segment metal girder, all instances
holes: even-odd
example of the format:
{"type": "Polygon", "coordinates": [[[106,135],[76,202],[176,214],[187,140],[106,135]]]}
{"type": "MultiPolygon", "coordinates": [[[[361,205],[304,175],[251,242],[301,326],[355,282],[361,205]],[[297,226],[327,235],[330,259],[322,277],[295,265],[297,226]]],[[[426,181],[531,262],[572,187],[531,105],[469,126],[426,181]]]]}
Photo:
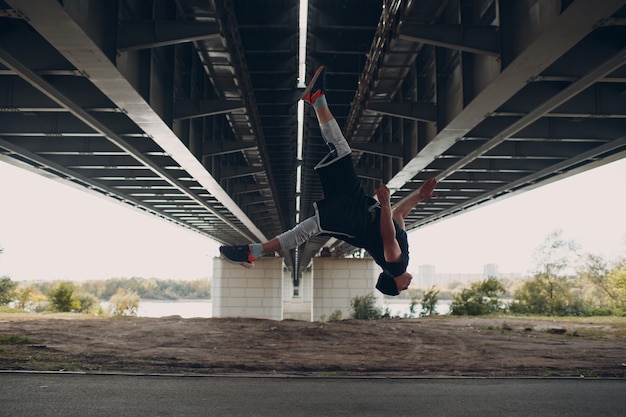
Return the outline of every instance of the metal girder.
{"type": "Polygon", "coordinates": [[[249,237],[246,231],[242,230],[222,215],[209,208],[217,217],[250,240],[266,240],[264,235],[222,188],[217,181],[213,178],[154,110],[120,73],[116,67],[93,42],[67,13],[61,4],[54,0],[10,0],[6,2],[24,14],[32,26],[74,66],[88,76],[90,81],[118,107],[122,110],[162,148],[201,184],[208,192],[222,203],[254,235],[249,237]]]}
{"type": "MultiPolygon", "coordinates": [[[[254,92],[254,87],[251,80],[251,73],[243,46],[242,34],[236,20],[235,4],[228,0],[216,0],[211,2],[214,6],[215,13],[218,19],[223,40],[227,46],[226,53],[231,57],[229,72],[234,74],[233,83],[240,94],[246,108],[245,116],[238,119],[234,117],[230,120],[238,120],[240,126],[247,126],[257,142],[258,148],[255,162],[261,162],[267,164],[265,175],[271,191],[276,201],[276,210],[279,221],[285,229],[291,220],[284,217],[285,208],[278,200],[279,193],[276,187],[275,175],[272,164],[264,161],[270,161],[271,157],[267,149],[267,140],[264,134],[260,112],[254,92]]],[[[219,56],[219,60],[223,60],[223,56],[219,56]]],[[[219,77],[215,77],[216,82],[219,77]]]]}
{"type": "Polygon", "coordinates": [[[509,126],[477,149],[469,154],[459,161],[451,165],[438,176],[440,180],[444,179],[449,175],[477,158],[487,152],[552,110],[565,102],[605,76],[626,64],[626,47],[602,64],[587,74],[583,77],[535,108],[535,109],[509,126]]]}
{"type": "Polygon", "coordinates": [[[248,176],[259,174],[265,171],[262,166],[254,167],[256,166],[246,166],[244,167],[226,167],[222,168],[221,174],[221,178],[224,179],[238,178],[248,176]]]}
{"type": "Polygon", "coordinates": [[[357,151],[366,152],[372,154],[387,156],[395,158],[402,158],[404,150],[402,145],[398,144],[390,143],[368,142],[369,143],[356,143],[356,142],[351,145],[352,149],[357,151]]]}
{"type": "MultiPolygon", "coordinates": [[[[207,209],[216,217],[230,225],[230,222],[189,191],[176,179],[166,173],[152,161],[134,148],[119,136],[82,109],[78,107],[69,99],[3,49],[0,47],[0,62],[7,67],[17,72],[20,76],[34,87],[54,101],[92,129],[99,134],[105,137],[116,146],[145,166],[150,171],[168,184],[173,188],[179,189],[184,194],[192,200],[197,201],[207,209]]],[[[138,207],[146,207],[142,204],[139,204],[131,199],[116,196],[114,197],[127,202],[138,207]]],[[[90,181],[80,180],[86,184],[94,184],[90,181]]],[[[79,177],[74,172],[70,177],[79,177]]],[[[114,196],[109,192],[109,196],[114,196]]]]}
{"type": "Polygon", "coordinates": [[[203,156],[212,156],[238,152],[257,148],[256,142],[232,141],[206,141],[203,147],[203,156]]]}
{"type": "Polygon", "coordinates": [[[496,26],[484,26],[476,27],[461,25],[440,24],[434,25],[424,25],[408,24],[403,26],[402,31],[399,37],[405,40],[469,52],[486,55],[499,57],[501,44],[499,34],[499,28],[496,26]]]}
{"type": "Polygon", "coordinates": [[[430,122],[436,122],[436,107],[434,103],[420,102],[396,102],[388,103],[372,101],[367,104],[367,110],[387,115],[419,121],[430,122]]]}
{"type": "Polygon", "coordinates": [[[123,22],[119,22],[118,31],[118,51],[124,51],[146,49],[195,41],[197,40],[213,38],[219,38],[220,34],[218,24],[211,22],[175,21],[141,22],[123,22]]]}
{"type": "MultiPolygon", "coordinates": [[[[118,202],[126,204],[143,211],[172,222],[187,229],[192,229],[190,226],[171,217],[165,213],[142,201],[131,196],[127,196],[120,198],[114,187],[107,186],[100,182],[96,181],[49,160],[27,150],[16,146],[4,140],[0,139],[0,147],[15,152],[28,160],[37,164],[37,168],[28,168],[34,166],[31,164],[27,165],[17,164],[14,158],[10,158],[4,155],[0,151],[0,160],[15,165],[28,169],[38,174],[57,180],[64,180],[66,184],[69,184],[96,195],[109,197],[118,202]]],[[[195,230],[202,233],[200,230],[195,230]]]]}
{"type": "Polygon", "coordinates": [[[245,108],[241,100],[225,100],[203,99],[194,99],[180,100],[181,99],[175,101],[174,105],[173,120],[190,119],[204,117],[241,110],[245,108]]]}
{"type": "MultiPolygon", "coordinates": [[[[575,175],[579,170],[570,168],[580,165],[583,161],[588,161],[587,164],[595,165],[593,161],[601,157],[603,153],[608,152],[614,149],[626,146],[626,135],[606,145],[598,147],[577,156],[548,167],[494,189],[486,194],[482,194],[445,210],[438,212],[429,218],[424,219],[421,223],[423,225],[438,220],[447,215],[469,209],[480,205],[487,201],[497,198],[501,199],[512,196],[523,189],[526,191],[531,190],[541,185],[545,185],[557,179],[561,179],[567,176],[575,175]]],[[[609,160],[617,160],[626,157],[626,151],[608,157],[609,160]]]]}
{"type": "Polygon", "coordinates": [[[383,178],[383,173],[382,169],[378,169],[370,167],[371,168],[363,168],[357,167],[357,173],[359,177],[367,178],[379,181],[383,178]]]}
{"type": "Polygon", "coordinates": [[[232,191],[231,189],[232,194],[237,195],[256,192],[269,191],[269,186],[261,184],[246,184],[238,183],[233,186],[232,191]]]}
{"type": "Polygon", "coordinates": [[[261,195],[256,195],[246,194],[240,198],[241,204],[247,207],[256,205],[263,204],[265,209],[269,210],[270,205],[274,201],[269,197],[265,197],[261,195]]]}
{"type": "Polygon", "coordinates": [[[623,6],[623,2],[617,1],[598,2],[594,0],[577,0],[561,13],[533,42],[517,55],[513,61],[476,97],[452,120],[446,126],[439,130],[436,136],[388,182],[388,186],[392,191],[400,188],[435,159],[453,145],[526,85],[527,82],[537,76],[579,42],[594,29],[601,20],[610,15],[623,6]]]}
{"type": "MultiPolygon", "coordinates": [[[[626,87],[615,81],[608,81],[608,77],[602,77],[592,86],[584,90],[553,110],[546,114],[546,117],[571,118],[626,118],[626,109],[623,104],[626,87]]],[[[563,87],[577,81],[583,76],[585,71],[581,69],[582,73],[567,80],[534,80],[530,83],[512,100],[508,102],[490,115],[497,116],[524,116],[539,103],[560,91],[563,87]]]]}

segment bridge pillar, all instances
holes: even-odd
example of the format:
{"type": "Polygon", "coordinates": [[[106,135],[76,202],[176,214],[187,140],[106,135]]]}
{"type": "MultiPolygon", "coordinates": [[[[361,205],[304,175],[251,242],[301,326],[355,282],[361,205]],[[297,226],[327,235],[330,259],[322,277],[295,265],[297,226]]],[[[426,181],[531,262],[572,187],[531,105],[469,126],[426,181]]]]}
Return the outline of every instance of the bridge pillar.
{"type": "Polygon", "coordinates": [[[313,290],[312,311],[313,321],[317,321],[323,318],[328,319],[337,309],[342,312],[341,319],[349,318],[351,313],[350,300],[356,296],[364,296],[373,292],[376,297],[378,304],[382,304],[382,296],[374,287],[380,271],[372,258],[359,259],[352,259],[321,257],[315,257],[313,261],[313,290]]]}
{"type": "Polygon", "coordinates": [[[301,281],[299,291],[303,301],[307,303],[311,303],[313,295],[312,294],[313,289],[312,285],[312,281],[313,277],[312,268],[306,268],[301,275],[301,281]]]}
{"type": "Polygon", "coordinates": [[[237,264],[232,264],[220,258],[214,258],[213,267],[212,290],[212,317],[239,317],[262,318],[276,320],[283,320],[283,295],[282,291],[283,277],[283,258],[260,258],[255,263],[254,268],[247,269],[237,264]]]}
{"type": "Polygon", "coordinates": [[[285,293],[283,315],[283,319],[289,319],[307,321],[312,321],[311,296],[312,289],[311,280],[311,271],[309,267],[307,270],[303,271],[300,276],[299,285],[297,288],[297,292],[294,293],[293,281],[290,274],[289,281],[284,284],[286,286],[290,289],[290,293],[285,293]]]}

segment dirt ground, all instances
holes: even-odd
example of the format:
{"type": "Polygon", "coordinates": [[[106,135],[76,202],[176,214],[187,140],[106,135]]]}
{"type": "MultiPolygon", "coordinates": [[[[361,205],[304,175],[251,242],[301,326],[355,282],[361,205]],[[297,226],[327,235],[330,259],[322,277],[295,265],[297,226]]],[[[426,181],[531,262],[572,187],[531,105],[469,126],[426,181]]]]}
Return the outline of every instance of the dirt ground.
{"type": "Polygon", "coordinates": [[[239,374],[244,373],[296,375],[339,376],[349,375],[433,377],[439,376],[543,376],[626,377],[626,319],[583,319],[564,321],[515,318],[459,318],[444,316],[415,319],[395,319],[375,321],[346,320],[335,322],[278,321],[234,318],[230,319],[183,319],[179,317],[151,318],[91,318],[74,315],[0,314],[0,370],[79,371],[93,373],[118,372],[148,374],[239,374]]]}

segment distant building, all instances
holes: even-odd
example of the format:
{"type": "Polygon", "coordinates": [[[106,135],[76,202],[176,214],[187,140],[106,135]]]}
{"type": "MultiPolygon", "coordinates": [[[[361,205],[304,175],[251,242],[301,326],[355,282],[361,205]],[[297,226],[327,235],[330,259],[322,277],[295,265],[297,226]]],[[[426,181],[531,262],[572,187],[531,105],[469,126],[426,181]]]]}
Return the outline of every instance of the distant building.
{"type": "Polygon", "coordinates": [[[435,273],[435,269],[434,265],[429,265],[425,264],[419,266],[418,279],[417,285],[421,287],[429,287],[436,284],[435,273]]]}
{"type": "Polygon", "coordinates": [[[413,285],[422,288],[427,288],[434,285],[440,288],[444,288],[450,284],[456,282],[463,284],[485,280],[489,277],[495,277],[501,279],[517,279],[523,276],[519,273],[503,273],[499,272],[499,267],[495,264],[488,264],[484,265],[482,273],[472,273],[468,272],[460,273],[436,273],[434,265],[425,264],[419,266],[417,277],[413,281],[413,285]]]}
{"type": "Polygon", "coordinates": [[[490,277],[497,277],[499,276],[498,265],[494,264],[487,264],[483,266],[483,279],[486,279],[490,277]]]}

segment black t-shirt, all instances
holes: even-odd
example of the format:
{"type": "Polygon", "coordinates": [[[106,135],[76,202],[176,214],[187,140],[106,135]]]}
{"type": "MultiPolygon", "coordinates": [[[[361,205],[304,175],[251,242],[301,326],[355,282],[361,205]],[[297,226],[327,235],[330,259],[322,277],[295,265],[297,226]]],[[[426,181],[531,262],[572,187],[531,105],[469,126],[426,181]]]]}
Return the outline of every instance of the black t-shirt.
{"type": "Polygon", "coordinates": [[[332,236],[342,240],[356,247],[364,248],[382,269],[386,274],[396,277],[404,273],[408,265],[409,257],[407,234],[394,220],[396,238],[402,251],[402,256],[399,262],[386,262],[384,258],[384,252],[380,230],[380,207],[376,200],[366,194],[360,183],[350,154],[337,160],[328,166],[317,170],[324,190],[325,198],[314,204],[320,223],[322,234],[332,236]]]}
{"type": "Polygon", "coordinates": [[[387,262],[384,257],[384,250],[382,238],[380,231],[380,208],[376,208],[376,213],[373,213],[373,218],[371,222],[368,222],[368,229],[366,234],[359,239],[344,238],[344,241],[354,246],[364,248],[381,268],[387,274],[396,277],[404,273],[408,267],[409,259],[409,249],[407,233],[394,221],[393,222],[395,228],[396,238],[402,252],[400,261],[396,262],[387,262]]]}
{"type": "Polygon", "coordinates": [[[406,271],[409,261],[409,249],[407,233],[393,220],[396,237],[402,253],[400,261],[396,262],[387,262],[384,257],[384,250],[382,236],[380,230],[380,207],[376,207],[371,210],[367,210],[375,200],[370,198],[360,204],[354,204],[354,200],[347,199],[342,196],[331,200],[323,200],[316,203],[322,229],[322,234],[329,235],[342,240],[356,247],[365,249],[386,274],[396,277],[402,274],[406,271]]]}

